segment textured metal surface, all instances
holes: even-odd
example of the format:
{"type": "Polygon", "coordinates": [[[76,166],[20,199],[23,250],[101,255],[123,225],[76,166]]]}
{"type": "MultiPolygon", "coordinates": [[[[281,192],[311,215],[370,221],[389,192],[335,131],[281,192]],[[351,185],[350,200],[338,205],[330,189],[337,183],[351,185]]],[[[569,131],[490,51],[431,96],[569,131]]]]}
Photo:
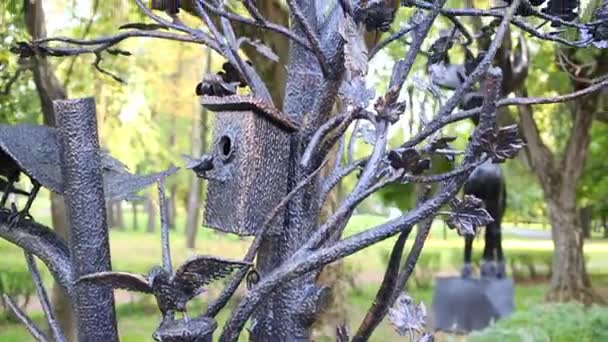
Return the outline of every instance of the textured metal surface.
{"type": "Polygon", "coordinates": [[[16,162],[24,173],[41,183],[46,188],[57,193],[63,193],[63,185],[61,169],[59,164],[60,158],[56,129],[47,126],[27,124],[21,124],[19,125],[0,125],[0,148],[16,162]]]}
{"type": "Polygon", "coordinates": [[[271,121],[280,128],[289,132],[296,132],[300,127],[299,123],[270,105],[261,100],[251,96],[234,95],[221,97],[217,96],[201,96],[201,104],[207,109],[216,112],[243,112],[243,113],[252,111],[261,116],[271,121]]]}
{"type": "MultiPolygon", "coordinates": [[[[69,243],[72,267],[72,279],[77,279],[83,275],[111,270],[106,209],[103,188],[103,184],[95,108],[93,97],[75,100],[55,101],[54,108],[58,122],[58,138],[60,150],[61,169],[66,207],[71,229],[69,243]]],[[[79,341],[118,341],[113,292],[111,288],[88,284],[78,284],[73,287],[72,300],[74,308],[79,341]]]]}
{"type": "MultiPolygon", "coordinates": [[[[221,112],[215,115],[214,139],[209,152],[213,158],[213,169],[206,173],[209,179],[204,223],[205,226],[240,235],[253,235],[262,227],[266,217],[287,193],[287,187],[289,148],[289,134],[280,129],[271,122],[250,111],[238,112],[221,112]],[[229,139],[230,150],[225,148],[229,139]]],[[[277,234],[277,227],[269,229],[269,234],[277,234]]],[[[283,222],[280,218],[276,222],[283,222]]]]}
{"type": "Polygon", "coordinates": [[[457,277],[436,278],[436,285],[433,300],[433,323],[436,330],[459,332],[465,333],[470,331],[483,329],[491,323],[513,312],[514,308],[514,285],[512,279],[495,279],[491,278],[471,279],[465,279],[457,277]]]}
{"type": "MultiPolygon", "coordinates": [[[[5,158],[14,161],[18,167],[30,177],[41,183],[43,187],[60,194],[64,194],[64,180],[61,172],[59,143],[57,137],[57,129],[47,126],[27,124],[17,125],[0,125],[0,160],[2,165],[11,165],[5,162],[5,158]]],[[[148,186],[154,184],[158,177],[176,172],[178,168],[172,168],[163,172],[142,176],[129,173],[122,163],[105,152],[100,151],[103,174],[104,192],[106,198],[110,200],[119,200],[128,199],[134,193],[139,191],[148,186]]],[[[0,167],[0,174],[10,171],[15,168],[7,167],[0,167]]]]}
{"type": "Polygon", "coordinates": [[[198,317],[198,318],[186,321],[187,320],[174,320],[168,319],[163,321],[157,330],[154,332],[153,337],[156,341],[169,342],[211,342],[214,332],[217,327],[217,322],[209,317],[198,317]]]}

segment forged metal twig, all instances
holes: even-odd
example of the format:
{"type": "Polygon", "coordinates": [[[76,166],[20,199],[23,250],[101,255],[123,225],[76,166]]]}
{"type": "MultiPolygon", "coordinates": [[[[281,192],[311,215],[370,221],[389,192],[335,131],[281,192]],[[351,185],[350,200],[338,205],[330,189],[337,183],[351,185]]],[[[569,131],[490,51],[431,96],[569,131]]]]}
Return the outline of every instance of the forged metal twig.
{"type": "Polygon", "coordinates": [[[45,336],[41,329],[37,327],[33,321],[28,317],[26,313],[22,311],[14,301],[7,295],[3,293],[3,299],[13,313],[21,322],[27,329],[35,340],[41,342],[50,342],[47,336],[45,336]]]}
{"type": "Polygon", "coordinates": [[[31,276],[36,288],[38,297],[49,327],[53,335],[55,342],[62,342],[67,341],[61,329],[51,306],[46,289],[45,289],[33,255],[25,251],[24,252],[26,262],[31,276]]]}
{"type": "Polygon", "coordinates": [[[157,183],[157,187],[159,198],[159,206],[161,226],[162,259],[162,264],[164,269],[170,273],[173,273],[170,246],[169,218],[168,207],[166,198],[165,193],[164,182],[164,178],[161,177],[157,183]]]}

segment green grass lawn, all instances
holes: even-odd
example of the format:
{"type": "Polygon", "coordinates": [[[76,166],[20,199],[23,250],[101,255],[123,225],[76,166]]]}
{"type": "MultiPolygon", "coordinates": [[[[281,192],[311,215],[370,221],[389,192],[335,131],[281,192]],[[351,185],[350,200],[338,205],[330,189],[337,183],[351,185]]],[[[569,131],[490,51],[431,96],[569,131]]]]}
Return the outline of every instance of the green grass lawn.
{"type": "MultiPolygon", "coordinates": [[[[354,278],[357,286],[348,290],[346,297],[351,331],[356,329],[376,292],[384,270],[386,256],[394,242],[394,237],[345,259],[346,267],[354,278]]],[[[112,265],[115,270],[144,273],[152,266],[159,263],[161,250],[159,232],[152,234],[144,233],[145,217],[140,213],[137,232],[130,228],[126,231],[113,230],[110,237],[111,243],[112,265]]],[[[178,219],[177,228],[170,237],[174,263],[178,264],[193,254],[209,254],[232,258],[241,258],[251,240],[219,233],[208,229],[201,229],[198,234],[196,251],[186,249],[182,230],[183,222],[178,219]]],[[[152,332],[158,323],[159,314],[155,308],[153,299],[136,296],[126,302],[123,294],[122,299],[117,306],[121,341],[148,341],[152,332]]],[[[441,270],[446,272],[457,271],[454,266],[460,264],[463,242],[454,232],[448,231],[445,240],[442,222],[436,222],[424,251],[430,253],[440,251],[442,256],[441,270]]],[[[596,275],[608,274],[608,265],[605,261],[608,256],[608,241],[586,241],[585,248],[590,272],[596,275]]],[[[516,310],[524,311],[541,302],[546,288],[543,282],[517,284],[516,290],[516,310]]],[[[552,241],[535,239],[526,239],[506,235],[504,239],[504,249],[508,259],[510,251],[552,251],[552,241]]],[[[0,240],[0,272],[25,270],[23,255],[19,250],[6,242],[0,240]]],[[[0,341],[27,341],[31,340],[23,327],[14,323],[0,322],[0,341]]],[[[378,224],[381,218],[373,216],[355,216],[348,227],[345,235],[357,233],[378,224]]],[[[398,340],[397,336],[385,320],[379,328],[373,340],[377,341],[398,340]]],[[[432,298],[432,287],[411,288],[409,293],[419,300],[424,301],[430,310],[432,298]]],[[[200,312],[206,300],[219,292],[220,288],[216,286],[210,288],[206,295],[192,303],[191,312],[200,312]]],[[[43,216],[44,208],[34,208],[34,216],[41,222],[49,222],[48,217],[43,216]]],[[[125,223],[131,227],[132,218],[128,209],[125,213],[125,223]]],[[[230,309],[227,309],[218,318],[220,328],[230,309]]],[[[31,312],[32,317],[39,322],[42,318],[41,312],[31,312]]],[[[52,279],[44,269],[45,282],[50,286],[52,279]]],[[[480,253],[482,240],[476,243],[476,253],[480,253]]],[[[327,340],[318,337],[318,341],[327,340]]]]}

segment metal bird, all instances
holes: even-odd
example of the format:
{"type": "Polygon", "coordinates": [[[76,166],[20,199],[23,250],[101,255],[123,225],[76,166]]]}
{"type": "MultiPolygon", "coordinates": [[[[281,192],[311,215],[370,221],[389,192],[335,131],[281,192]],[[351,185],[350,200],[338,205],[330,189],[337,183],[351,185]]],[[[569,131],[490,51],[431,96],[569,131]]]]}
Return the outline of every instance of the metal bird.
{"type": "MultiPolygon", "coordinates": [[[[24,173],[31,181],[34,187],[30,194],[26,206],[11,217],[10,225],[13,226],[17,220],[29,216],[28,212],[41,186],[55,193],[63,194],[64,187],[60,161],[59,143],[56,129],[46,126],[27,124],[18,125],[0,125],[0,174],[6,177],[8,182],[12,184],[18,180],[20,174],[24,173]]],[[[144,176],[132,174],[128,171],[125,165],[104,151],[100,151],[101,160],[104,183],[104,196],[110,200],[125,200],[133,194],[150,185],[154,184],[158,177],[176,172],[177,168],[173,167],[165,171],[144,176]]],[[[6,199],[0,204],[5,205],[6,199]]]]}
{"type": "Polygon", "coordinates": [[[123,272],[102,272],[81,277],[77,282],[82,283],[87,282],[102,285],[107,285],[113,288],[124,289],[130,291],[140,292],[154,295],[157,301],[158,307],[164,318],[175,312],[186,313],[186,303],[201,293],[204,286],[229,275],[234,271],[250,267],[251,263],[229,260],[211,256],[197,256],[188,260],[183,264],[172,274],[161,266],[156,266],[145,276],[123,272]]]}
{"type": "Polygon", "coordinates": [[[212,155],[206,154],[197,159],[193,158],[186,155],[181,155],[186,162],[186,169],[190,169],[194,171],[198,178],[205,178],[207,172],[212,170],[214,167],[213,163],[214,159],[212,155]]]}
{"type": "Polygon", "coordinates": [[[237,93],[237,87],[239,84],[239,82],[234,82],[228,83],[224,81],[220,75],[214,74],[205,74],[202,81],[196,86],[196,95],[201,96],[205,95],[212,96],[228,96],[233,95],[237,93]]]}

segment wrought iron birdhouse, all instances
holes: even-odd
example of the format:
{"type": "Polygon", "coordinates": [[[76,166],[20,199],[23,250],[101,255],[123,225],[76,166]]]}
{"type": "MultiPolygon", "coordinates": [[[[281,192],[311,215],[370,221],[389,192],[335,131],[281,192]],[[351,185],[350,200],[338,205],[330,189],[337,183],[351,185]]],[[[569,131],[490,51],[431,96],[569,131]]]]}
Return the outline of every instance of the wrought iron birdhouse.
{"type": "MultiPolygon", "coordinates": [[[[215,113],[215,121],[212,148],[201,160],[200,166],[191,163],[190,167],[200,177],[208,179],[207,196],[204,225],[208,227],[243,236],[254,235],[262,227],[267,216],[280,202],[287,193],[288,172],[290,148],[290,134],[300,129],[298,123],[268,104],[253,97],[236,95],[223,97],[209,96],[201,96],[201,102],[204,107],[215,113]]],[[[277,230],[271,228],[267,234],[275,234],[277,230]]]]}

